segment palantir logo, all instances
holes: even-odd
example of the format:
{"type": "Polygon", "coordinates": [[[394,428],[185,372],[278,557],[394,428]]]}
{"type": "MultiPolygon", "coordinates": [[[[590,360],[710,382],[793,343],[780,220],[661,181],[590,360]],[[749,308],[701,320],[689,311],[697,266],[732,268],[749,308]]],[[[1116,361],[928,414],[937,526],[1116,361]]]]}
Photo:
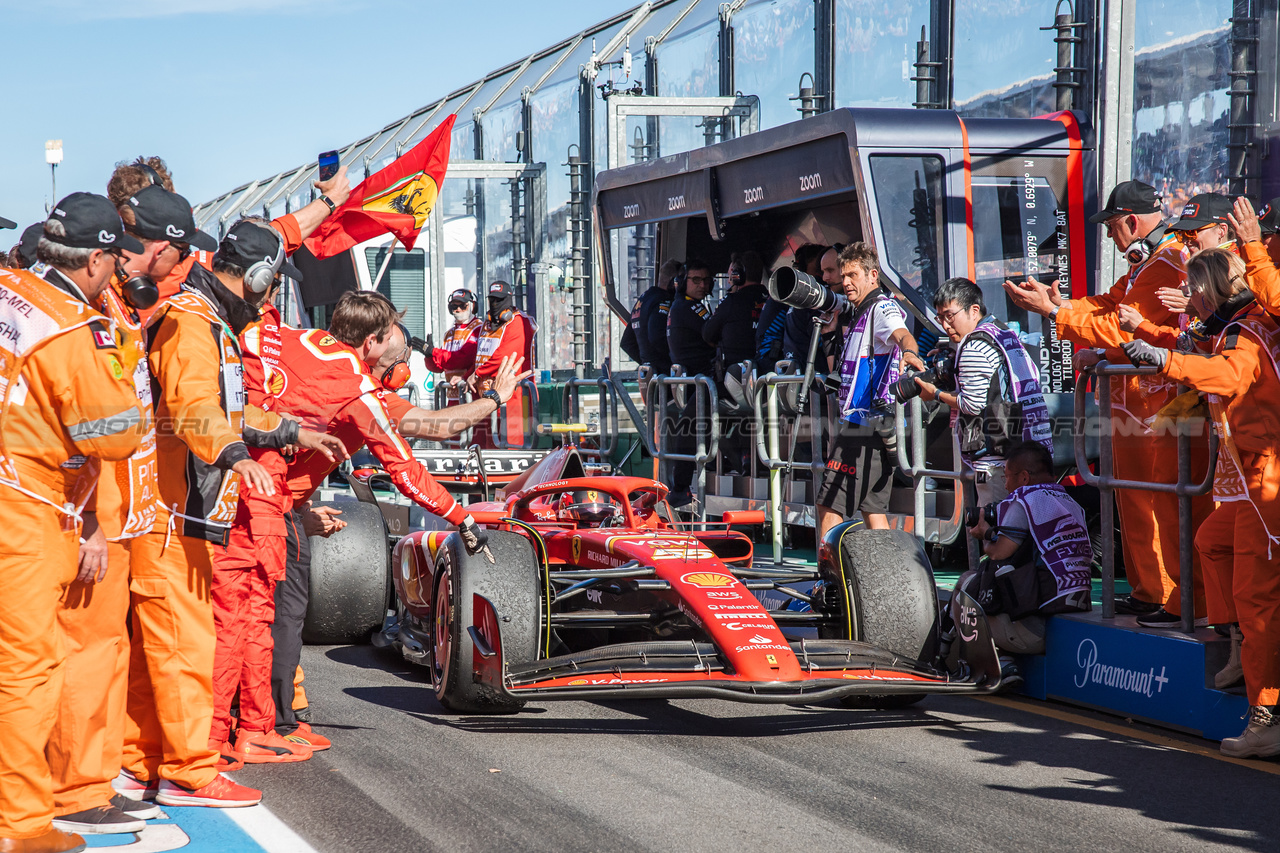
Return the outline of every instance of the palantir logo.
{"type": "Polygon", "coordinates": [[[1162,666],[1160,675],[1156,675],[1152,666],[1147,673],[1128,668],[1099,663],[1099,653],[1096,643],[1091,639],[1086,638],[1081,641],[1077,650],[1077,664],[1081,669],[1074,679],[1075,686],[1082,689],[1092,684],[1135,693],[1151,698],[1156,693],[1161,693],[1164,685],[1171,680],[1165,676],[1166,667],[1162,666]]]}

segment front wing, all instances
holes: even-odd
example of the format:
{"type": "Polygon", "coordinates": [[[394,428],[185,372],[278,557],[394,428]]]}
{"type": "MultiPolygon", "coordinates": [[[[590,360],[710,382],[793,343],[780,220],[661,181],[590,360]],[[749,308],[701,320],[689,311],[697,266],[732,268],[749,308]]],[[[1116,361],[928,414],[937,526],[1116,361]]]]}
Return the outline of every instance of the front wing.
{"type": "Polygon", "coordinates": [[[468,628],[474,645],[473,677],[512,698],[525,700],[629,698],[718,698],[751,703],[813,703],[853,695],[944,693],[987,694],[1000,687],[1000,664],[984,613],[976,602],[960,591],[959,609],[963,614],[958,639],[946,672],[865,643],[845,640],[799,640],[789,643],[803,670],[799,679],[780,681],[750,681],[728,670],[712,642],[666,641],[621,644],[530,662],[505,662],[499,628],[502,619],[488,599],[476,594],[474,602],[475,625],[468,628]]]}

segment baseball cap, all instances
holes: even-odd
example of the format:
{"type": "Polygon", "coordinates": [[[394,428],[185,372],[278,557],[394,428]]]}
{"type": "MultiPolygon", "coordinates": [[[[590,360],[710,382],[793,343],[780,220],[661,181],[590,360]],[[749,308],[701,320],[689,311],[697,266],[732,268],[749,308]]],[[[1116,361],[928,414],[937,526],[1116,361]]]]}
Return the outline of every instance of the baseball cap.
{"type": "Polygon", "coordinates": [[[467,289],[457,289],[449,294],[448,303],[450,305],[466,303],[476,303],[476,298],[473,292],[467,289]]]}
{"type": "Polygon", "coordinates": [[[1197,194],[1190,198],[1182,209],[1178,220],[1169,226],[1170,231],[1194,231],[1206,226],[1228,222],[1227,217],[1233,210],[1233,202],[1228,196],[1217,193],[1197,194]]]}
{"type": "Polygon", "coordinates": [[[122,250],[141,254],[144,250],[142,244],[135,238],[127,234],[115,207],[106,197],[92,193],[78,192],[65,197],[53,208],[44,230],[44,236],[52,242],[72,248],[115,250],[122,250]],[[65,233],[62,237],[51,236],[47,227],[48,222],[61,222],[65,233]]]}
{"type": "Polygon", "coordinates": [[[302,274],[282,254],[285,248],[283,240],[273,228],[245,220],[240,220],[233,225],[217,249],[217,255],[239,267],[247,268],[258,262],[266,262],[274,266],[278,263],[280,273],[298,281],[302,281],[302,274]]]}
{"type": "Polygon", "coordinates": [[[218,247],[217,241],[211,236],[197,229],[191,211],[191,207],[185,198],[158,185],[152,185],[144,188],[127,200],[134,214],[135,222],[129,229],[134,235],[145,239],[184,242],[197,249],[214,252],[218,247]]]}
{"type": "Polygon", "coordinates": [[[37,246],[40,238],[43,234],[44,222],[37,222],[27,227],[22,233],[17,244],[19,255],[24,263],[29,267],[37,261],[37,246]]]}
{"type": "Polygon", "coordinates": [[[1275,234],[1280,231],[1280,196],[1273,199],[1267,204],[1262,207],[1257,214],[1263,234],[1275,234]]]}
{"type": "Polygon", "coordinates": [[[1146,214],[1159,212],[1161,208],[1159,198],[1154,187],[1140,181],[1127,181],[1119,184],[1113,189],[1104,208],[1092,216],[1089,221],[1096,224],[1101,223],[1115,216],[1125,214],[1146,214]]]}
{"type": "Polygon", "coordinates": [[[498,299],[510,297],[514,297],[514,293],[510,284],[504,281],[495,281],[489,285],[487,295],[489,299],[498,299]]]}
{"type": "Polygon", "coordinates": [[[16,228],[16,222],[0,216],[0,230],[16,228]]]}

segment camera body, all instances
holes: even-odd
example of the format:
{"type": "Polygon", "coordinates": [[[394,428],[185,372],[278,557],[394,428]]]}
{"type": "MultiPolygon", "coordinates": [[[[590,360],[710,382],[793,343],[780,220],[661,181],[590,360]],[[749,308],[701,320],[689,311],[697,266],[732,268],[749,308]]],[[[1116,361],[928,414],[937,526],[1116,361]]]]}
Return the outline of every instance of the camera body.
{"type": "Polygon", "coordinates": [[[997,504],[987,504],[980,507],[969,507],[964,510],[964,527],[971,528],[977,525],[980,520],[986,520],[989,526],[993,527],[997,526],[997,504]]]}
{"type": "Polygon", "coordinates": [[[939,390],[953,393],[957,390],[956,367],[956,352],[948,346],[943,346],[922,358],[926,366],[924,371],[904,370],[902,376],[890,386],[890,393],[898,403],[903,403],[921,394],[920,386],[913,380],[918,377],[923,381],[936,386],[939,390]]]}

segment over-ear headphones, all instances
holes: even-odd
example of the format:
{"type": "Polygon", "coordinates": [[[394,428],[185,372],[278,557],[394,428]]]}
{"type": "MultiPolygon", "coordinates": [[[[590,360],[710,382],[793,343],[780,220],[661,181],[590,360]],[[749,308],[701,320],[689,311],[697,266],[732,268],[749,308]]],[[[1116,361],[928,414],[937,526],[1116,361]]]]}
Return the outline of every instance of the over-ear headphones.
{"type": "Polygon", "coordinates": [[[147,175],[150,181],[151,185],[163,186],[163,180],[157,171],[149,165],[143,162],[137,162],[134,165],[147,175]]]}
{"type": "MultiPolygon", "coordinates": [[[[411,378],[411,369],[407,360],[402,357],[385,370],[380,381],[385,389],[394,392],[404,387],[411,378]]],[[[406,327],[397,321],[396,325],[401,331],[407,347],[412,339],[406,327]]]]}
{"type": "Polygon", "coordinates": [[[268,258],[254,263],[246,269],[243,280],[246,289],[255,294],[265,293],[272,285],[283,264],[285,256],[283,240],[280,240],[277,254],[272,258],[268,258]]]}
{"type": "Polygon", "coordinates": [[[687,269],[682,263],[672,279],[676,293],[683,295],[685,293],[686,281],[686,275],[687,269]]]}
{"type": "Polygon", "coordinates": [[[1152,255],[1167,232],[1167,225],[1162,223],[1145,236],[1131,243],[1125,250],[1124,254],[1126,259],[1131,266],[1137,266],[1146,262],[1152,255]]]}
{"type": "Polygon", "coordinates": [[[147,310],[156,304],[159,300],[160,295],[158,286],[150,276],[143,274],[130,275],[124,268],[117,263],[116,268],[116,275],[120,282],[121,295],[127,304],[135,310],[147,310]]]}

